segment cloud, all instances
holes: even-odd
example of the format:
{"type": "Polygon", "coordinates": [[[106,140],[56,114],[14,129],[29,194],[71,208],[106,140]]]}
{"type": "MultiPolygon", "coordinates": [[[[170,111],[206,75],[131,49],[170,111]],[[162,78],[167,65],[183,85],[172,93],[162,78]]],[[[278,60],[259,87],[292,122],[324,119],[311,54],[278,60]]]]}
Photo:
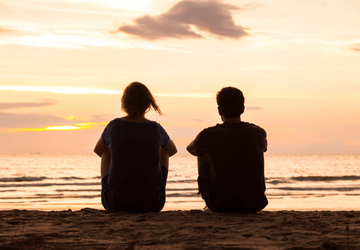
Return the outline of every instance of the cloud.
{"type": "Polygon", "coordinates": [[[211,93],[154,93],[152,94],[156,96],[167,97],[176,97],[193,98],[215,98],[213,97],[217,94],[211,93]]]}
{"type": "Polygon", "coordinates": [[[324,96],[308,95],[255,95],[252,97],[259,98],[263,98],[280,99],[322,99],[326,98],[324,96]]]}
{"type": "MultiPolygon", "coordinates": [[[[32,86],[10,85],[0,86],[0,91],[23,91],[40,92],[44,92],[62,94],[91,94],[116,95],[120,95],[124,92],[122,90],[102,89],[97,88],[75,87],[50,86],[32,86]]],[[[173,93],[153,93],[154,96],[169,97],[174,97],[195,98],[214,98],[216,94],[214,93],[173,93]]]]}
{"type": "Polygon", "coordinates": [[[0,92],[1,90],[22,91],[43,92],[62,94],[103,94],[118,95],[122,93],[122,91],[106,89],[93,88],[81,87],[73,87],[51,86],[31,86],[11,85],[3,85],[5,86],[0,86],[0,92]]]}
{"type": "Polygon", "coordinates": [[[8,109],[25,108],[38,107],[51,106],[57,104],[57,102],[53,100],[47,99],[43,99],[43,102],[24,102],[4,103],[0,103],[0,110],[8,109]]]}
{"type": "Polygon", "coordinates": [[[172,38],[184,39],[189,38],[204,38],[201,34],[196,33],[191,27],[195,27],[198,31],[204,31],[217,36],[222,37],[238,39],[248,34],[242,26],[235,25],[234,21],[231,14],[232,11],[240,10],[240,8],[234,5],[226,4],[216,0],[201,1],[193,0],[183,0],[176,4],[167,12],[157,16],[144,16],[134,19],[134,25],[126,25],[119,27],[117,31],[112,33],[121,32],[137,36],[144,39],[149,40],[172,38]]]}
{"type": "Polygon", "coordinates": [[[111,121],[109,120],[113,119],[113,117],[109,115],[92,115],[90,120],[88,121],[91,122],[96,122],[111,121]]]}
{"type": "Polygon", "coordinates": [[[261,107],[254,107],[256,106],[252,107],[249,107],[245,106],[245,109],[251,111],[255,111],[264,109],[261,107]]]}
{"type": "Polygon", "coordinates": [[[60,117],[58,117],[51,115],[33,114],[35,113],[23,114],[17,114],[0,112],[0,127],[7,128],[29,128],[47,126],[54,126],[59,124],[66,125],[70,125],[74,123],[72,122],[60,117]]]}
{"type": "Polygon", "coordinates": [[[352,47],[351,50],[355,51],[360,52],[360,44],[359,44],[355,45],[355,47],[352,47]]]}
{"type": "Polygon", "coordinates": [[[17,32],[16,30],[12,30],[8,29],[0,28],[0,34],[4,33],[8,33],[17,32]]]}

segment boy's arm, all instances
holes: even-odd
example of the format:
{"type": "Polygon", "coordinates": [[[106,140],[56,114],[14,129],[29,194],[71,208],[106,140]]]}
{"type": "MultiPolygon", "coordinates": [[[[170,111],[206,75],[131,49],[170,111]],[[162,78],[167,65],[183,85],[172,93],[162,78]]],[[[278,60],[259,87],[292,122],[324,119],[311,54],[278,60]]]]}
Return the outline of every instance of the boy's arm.
{"type": "Polygon", "coordinates": [[[198,156],[198,154],[196,150],[196,148],[193,140],[187,147],[188,148],[186,148],[189,153],[195,156],[198,156]]]}
{"type": "Polygon", "coordinates": [[[266,138],[265,141],[265,145],[264,152],[266,152],[268,147],[268,144],[266,138]]]}
{"type": "Polygon", "coordinates": [[[265,129],[264,131],[264,152],[266,152],[268,147],[267,136],[265,129]]]}

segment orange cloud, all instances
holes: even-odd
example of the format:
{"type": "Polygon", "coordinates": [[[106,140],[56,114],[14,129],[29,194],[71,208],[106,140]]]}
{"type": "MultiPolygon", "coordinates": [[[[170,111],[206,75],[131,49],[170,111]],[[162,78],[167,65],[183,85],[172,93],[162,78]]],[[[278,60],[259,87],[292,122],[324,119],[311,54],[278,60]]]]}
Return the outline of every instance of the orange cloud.
{"type": "Polygon", "coordinates": [[[93,129],[98,127],[99,126],[106,125],[109,123],[107,122],[101,122],[97,123],[75,123],[75,125],[64,125],[54,126],[50,126],[39,128],[16,128],[6,129],[2,129],[2,131],[7,132],[22,132],[41,131],[59,131],[76,130],[93,129]]]}
{"type": "Polygon", "coordinates": [[[38,107],[42,107],[56,105],[57,103],[56,101],[48,99],[43,99],[42,102],[18,102],[4,103],[0,103],[0,110],[8,109],[27,108],[38,107]]]}
{"type": "Polygon", "coordinates": [[[360,52],[360,44],[356,44],[355,46],[350,49],[354,51],[360,52]]]}
{"type": "Polygon", "coordinates": [[[16,30],[8,29],[0,28],[0,33],[7,33],[18,32],[16,30]]]}
{"type": "Polygon", "coordinates": [[[5,86],[0,86],[0,91],[2,90],[21,91],[42,92],[54,93],[59,94],[104,94],[117,95],[122,94],[122,91],[106,89],[95,88],[77,87],[54,86],[24,86],[16,85],[18,86],[12,85],[3,85],[5,86]]]}

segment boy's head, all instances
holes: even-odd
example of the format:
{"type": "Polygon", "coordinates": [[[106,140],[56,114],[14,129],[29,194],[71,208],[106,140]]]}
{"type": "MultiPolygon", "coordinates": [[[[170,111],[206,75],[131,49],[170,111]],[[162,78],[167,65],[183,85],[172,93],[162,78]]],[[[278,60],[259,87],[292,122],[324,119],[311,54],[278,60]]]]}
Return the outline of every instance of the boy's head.
{"type": "Polygon", "coordinates": [[[121,100],[121,109],[125,112],[131,117],[138,116],[142,116],[152,108],[161,115],[161,111],[155,100],[155,99],[147,87],[143,84],[139,82],[133,82],[127,86],[124,91],[121,100]]]}
{"type": "Polygon", "coordinates": [[[224,87],[226,88],[222,88],[217,94],[216,97],[219,111],[220,115],[225,117],[228,118],[233,118],[240,117],[240,116],[244,111],[244,103],[245,99],[242,92],[238,89],[234,87],[224,87]]]}

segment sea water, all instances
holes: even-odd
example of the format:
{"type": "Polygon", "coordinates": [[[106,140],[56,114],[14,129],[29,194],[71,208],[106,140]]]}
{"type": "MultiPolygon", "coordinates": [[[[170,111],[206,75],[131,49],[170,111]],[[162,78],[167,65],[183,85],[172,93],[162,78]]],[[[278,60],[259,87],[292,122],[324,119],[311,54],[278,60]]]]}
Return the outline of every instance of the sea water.
{"type": "MultiPolygon", "coordinates": [[[[68,209],[76,210],[86,207],[102,209],[100,194],[101,189],[100,180],[100,158],[93,154],[70,155],[32,154],[0,154],[0,210],[11,209],[61,210],[68,209]]],[[[289,155],[265,154],[265,160],[266,194],[270,202],[265,210],[356,210],[360,209],[360,155],[289,155]]],[[[198,193],[197,182],[197,173],[196,158],[189,155],[179,155],[170,158],[170,167],[167,185],[167,196],[164,210],[180,210],[203,209],[205,204],[198,193]]]]}

